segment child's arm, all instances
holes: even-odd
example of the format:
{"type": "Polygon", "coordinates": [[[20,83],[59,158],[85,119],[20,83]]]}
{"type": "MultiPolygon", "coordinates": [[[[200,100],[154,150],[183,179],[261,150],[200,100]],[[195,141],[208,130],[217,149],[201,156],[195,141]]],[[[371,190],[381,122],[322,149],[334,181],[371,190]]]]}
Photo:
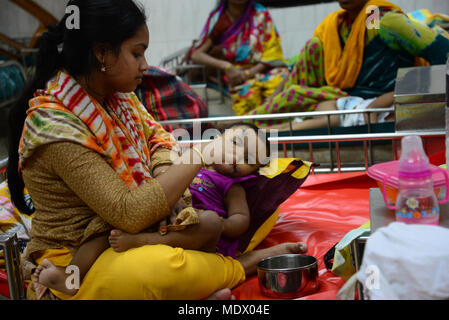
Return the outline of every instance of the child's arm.
{"type": "Polygon", "coordinates": [[[246,197],[246,193],[243,187],[239,184],[233,184],[229,189],[226,195],[224,200],[227,210],[228,214],[228,218],[223,220],[224,224],[224,228],[222,234],[223,235],[230,238],[235,238],[241,235],[248,229],[250,221],[250,214],[248,205],[246,197]]]}

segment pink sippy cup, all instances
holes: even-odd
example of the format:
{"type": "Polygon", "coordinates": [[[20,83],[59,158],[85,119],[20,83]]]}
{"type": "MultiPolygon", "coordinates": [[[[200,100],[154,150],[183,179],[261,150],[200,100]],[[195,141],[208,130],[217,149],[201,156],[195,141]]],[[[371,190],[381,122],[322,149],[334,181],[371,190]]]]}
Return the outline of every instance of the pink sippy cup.
{"type": "MultiPolygon", "coordinates": [[[[446,182],[446,196],[444,200],[438,201],[435,195],[432,176],[429,161],[424,151],[421,138],[418,136],[406,136],[401,140],[402,151],[399,163],[399,170],[398,174],[399,182],[399,189],[397,199],[394,207],[386,203],[388,208],[395,210],[396,216],[396,221],[411,224],[423,224],[438,225],[439,221],[439,204],[446,203],[449,199],[449,179],[446,170],[442,170],[445,176],[446,182]]],[[[384,185],[384,194],[385,192],[385,183],[384,185]]]]}

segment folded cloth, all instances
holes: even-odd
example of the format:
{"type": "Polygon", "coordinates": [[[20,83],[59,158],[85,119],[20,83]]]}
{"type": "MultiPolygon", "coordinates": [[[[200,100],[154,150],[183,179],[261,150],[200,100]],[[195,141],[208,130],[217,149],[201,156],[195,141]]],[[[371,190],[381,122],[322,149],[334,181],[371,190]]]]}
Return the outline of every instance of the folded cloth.
{"type": "Polygon", "coordinates": [[[449,274],[448,270],[449,262],[449,229],[440,226],[420,225],[410,225],[394,222],[386,227],[379,228],[371,235],[366,244],[361,268],[356,277],[363,285],[363,291],[365,299],[376,300],[380,299],[387,300],[406,299],[410,300],[421,299],[449,299],[449,274]]]}
{"type": "Polygon", "coordinates": [[[369,221],[358,228],[350,231],[336,244],[335,249],[335,253],[333,258],[333,262],[331,271],[336,274],[340,276],[345,280],[348,280],[356,271],[351,259],[350,244],[357,238],[361,236],[369,235],[370,231],[370,221],[369,221]]]}

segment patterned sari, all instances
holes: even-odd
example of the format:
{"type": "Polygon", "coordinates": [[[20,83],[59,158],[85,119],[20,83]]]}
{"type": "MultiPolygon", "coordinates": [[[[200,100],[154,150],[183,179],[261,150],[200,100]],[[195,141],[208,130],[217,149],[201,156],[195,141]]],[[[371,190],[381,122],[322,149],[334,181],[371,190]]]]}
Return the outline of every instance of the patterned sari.
{"type": "MultiPolygon", "coordinates": [[[[151,66],[144,74],[143,83],[136,88],[135,93],[146,109],[157,122],[172,120],[203,118],[208,118],[208,107],[201,97],[177,76],[168,70],[155,66],[151,66]]],[[[175,129],[182,128],[189,130],[193,128],[191,124],[185,124],[181,125],[167,125],[163,127],[166,131],[171,132],[175,129]]]]}
{"type": "MultiPolygon", "coordinates": [[[[248,113],[252,115],[261,114],[313,111],[319,103],[328,100],[334,100],[346,95],[357,96],[367,99],[377,97],[383,94],[394,90],[396,74],[399,68],[430,64],[445,64],[449,50],[449,41],[446,37],[425,25],[411,19],[402,13],[401,9],[392,3],[382,0],[369,0],[355,20],[350,20],[345,10],[341,9],[329,15],[316,29],[314,35],[308,42],[297,57],[292,71],[282,92],[259,107],[248,113]],[[366,23],[370,13],[366,13],[366,8],[372,5],[379,7],[377,19],[379,23],[378,27],[367,28],[366,23]]],[[[281,121],[272,121],[269,125],[281,123],[281,121]]],[[[268,123],[259,123],[260,126],[268,123]]]]}
{"type": "Polygon", "coordinates": [[[226,13],[227,1],[221,1],[218,7],[211,12],[200,38],[199,47],[220,28],[225,29],[221,32],[221,36],[214,45],[220,48],[220,57],[232,63],[235,67],[243,69],[249,68],[261,62],[268,67],[266,71],[258,74],[241,85],[229,89],[233,99],[233,109],[237,115],[242,115],[261,105],[267,97],[271,95],[279,84],[288,75],[287,63],[283,56],[281,44],[281,40],[270,15],[267,9],[259,3],[250,0],[247,8],[243,15],[232,24],[226,25],[226,13]],[[224,24],[227,28],[223,28],[224,24]]]}

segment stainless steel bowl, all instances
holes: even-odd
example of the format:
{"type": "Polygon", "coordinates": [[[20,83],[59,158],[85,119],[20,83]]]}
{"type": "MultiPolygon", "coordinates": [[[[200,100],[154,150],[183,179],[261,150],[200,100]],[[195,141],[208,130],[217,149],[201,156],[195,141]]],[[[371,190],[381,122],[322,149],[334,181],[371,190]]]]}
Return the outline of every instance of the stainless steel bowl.
{"type": "Polygon", "coordinates": [[[257,264],[257,269],[259,284],[262,294],[270,297],[279,298],[295,298],[307,295],[315,292],[319,289],[317,260],[313,256],[297,254],[286,254],[270,257],[262,260],[257,264]]]}

